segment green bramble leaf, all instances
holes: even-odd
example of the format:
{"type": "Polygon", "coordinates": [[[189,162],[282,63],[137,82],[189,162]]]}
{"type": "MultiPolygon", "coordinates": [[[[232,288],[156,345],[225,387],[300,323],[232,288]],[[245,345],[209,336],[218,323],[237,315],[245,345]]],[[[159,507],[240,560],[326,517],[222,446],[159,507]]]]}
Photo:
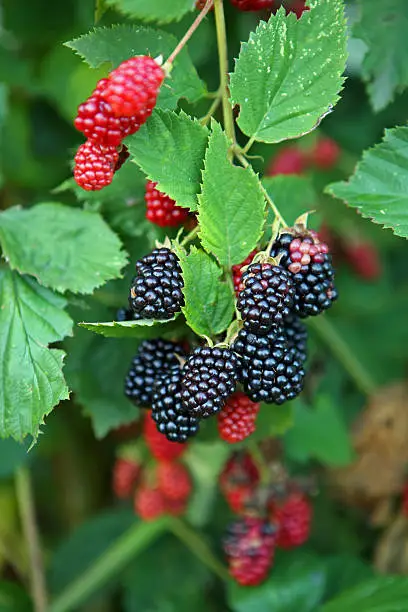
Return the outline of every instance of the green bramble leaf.
{"type": "Polygon", "coordinates": [[[199,211],[200,239],[204,248],[215,255],[221,264],[229,267],[234,264],[240,264],[256,246],[262,234],[264,224],[265,206],[265,200],[260,188],[259,180],[251,168],[235,167],[228,159],[228,144],[227,139],[220,125],[214,121],[205,158],[205,168],[202,181],[202,191],[199,197],[199,211]]]}
{"type": "Polygon", "coordinates": [[[339,596],[323,605],[320,612],[343,612],[347,611],[372,612],[405,612],[407,608],[408,592],[408,582],[405,576],[377,576],[358,585],[344,592],[339,596]]]}
{"type": "Polygon", "coordinates": [[[191,118],[182,111],[178,114],[173,112],[156,110],[138,133],[130,137],[126,141],[130,154],[150,179],[158,183],[158,189],[176,201],[178,205],[188,208],[192,211],[197,210],[197,195],[200,191],[201,173],[208,137],[208,130],[196,120],[191,118]]]}
{"type": "Polygon", "coordinates": [[[61,340],[65,336],[71,334],[72,321],[63,309],[66,305],[66,301],[28,277],[23,277],[8,269],[1,269],[0,274],[0,358],[2,365],[0,372],[0,437],[12,436],[19,441],[29,434],[36,438],[44,419],[61,400],[68,398],[68,389],[62,373],[63,351],[47,348],[47,344],[61,340]]]}
{"type": "Polygon", "coordinates": [[[265,23],[261,21],[255,32],[251,33],[248,43],[244,43],[231,78],[231,97],[234,104],[240,104],[239,126],[246,135],[257,141],[275,143],[300,136],[313,130],[338,101],[343,82],[342,74],[346,64],[346,33],[343,0],[309,0],[308,4],[311,10],[305,11],[298,21],[293,13],[286,15],[283,7],[265,23]]]}
{"type": "Polygon", "coordinates": [[[259,413],[256,420],[256,430],[251,436],[251,440],[260,440],[271,437],[281,436],[293,426],[294,418],[294,402],[288,402],[281,406],[261,404],[259,413]]]}
{"type": "Polygon", "coordinates": [[[408,127],[397,127],[397,128],[385,131],[385,136],[382,142],[364,153],[362,159],[357,166],[354,175],[346,182],[333,183],[327,186],[326,192],[344,201],[350,206],[358,209],[363,217],[369,218],[374,222],[392,230],[397,236],[408,237],[408,127]]]}
{"type": "Polygon", "coordinates": [[[367,82],[367,89],[373,109],[377,112],[386,107],[393,99],[396,93],[403,91],[408,85],[408,48],[406,42],[406,37],[408,29],[408,16],[406,0],[359,0],[360,8],[360,20],[354,25],[353,32],[354,36],[363,40],[366,46],[366,51],[362,66],[364,78],[367,82]]]}
{"type": "MultiPolygon", "coordinates": [[[[169,33],[151,28],[121,24],[106,28],[96,28],[89,33],[64,44],[76,52],[91,67],[95,68],[108,61],[114,69],[122,62],[136,55],[148,54],[152,57],[162,56],[165,60],[177,45],[177,39],[169,33]]],[[[184,97],[193,102],[197,100],[205,94],[204,84],[199,78],[186,49],[183,49],[175,60],[170,77],[162,85],[158,99],[157,106],[161,108],[175,108],[179,98],[184,97]]]]}
{"type": "Polygon", "coordinates": [[[98,214],[64,206],[54,203],[43,203],[29,209],[11,208],[0,214],[0,242],[4,255],[11,267],[21,273],[34,275],[41,284],[62,292],[69,290],[75,293],[90,293],[108,280],[119,277],[121,270],[127,262],[126,254],[121,249],[120,240],[98,214]]]}
{"type": "Polygon", "coordinates": [[[162,24],[180,20],[185,14],[193,9],[194,4],[193,0],[171,0],[171,2],[163,2],[163,0],[106,0],[106,4],[113,7],[120,12],[132,18],[148,22],[155,21],[162,24]]]}
{"type": "Polygon", "coordinates": [[[222,271],[213,259],[203,251],[192,246],[188,254],[178,243],[173,243],[173,248],[179,259],[182,270],[184,283],[183,291],[185,299],[185,305],[182,310],[188,324],[195,333],[202,336],[213,336],[226,330],[231,322],[234,311],[234,300],[232,288],[226,283],[221,281],[222,271]]]}
{"type": "Polygon", "coordinates": [[[149,338],[161,336],[166,333],[171,333],[178,326],[172,324],[176,321],[178,314],[174,318],[166,320],[160,320],[146,319],[135,321],[113,322],[84,322],[78,323],[79,326],[98,334],[111,338],[149,338]]]}

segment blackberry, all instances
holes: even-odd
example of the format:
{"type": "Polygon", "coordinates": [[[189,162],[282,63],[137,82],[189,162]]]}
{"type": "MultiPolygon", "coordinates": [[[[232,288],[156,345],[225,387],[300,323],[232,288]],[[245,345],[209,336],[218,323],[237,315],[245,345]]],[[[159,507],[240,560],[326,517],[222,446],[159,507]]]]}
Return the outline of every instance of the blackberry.
{"type": "Polygon", "coordinates": [[[115,146],[103,146],[87,139],[78,149],[74,159],[75,164],[73,173],[76,183],[83,189],[87,191],[93,191],[100,190],[109,185],[112,181],[119,155],[115,146]]]}
{"type": "Polygon", "coordinates": [[[242,359],[242,366],[240,374],[240,381],[243,385],[245,391],[252,401],[281,404],[296,397],[302,391],[304,375],[303,365],[298,359],[294,350],[290,348],[287,340],[281,328],[273,327],[268,334],[261,336],[249,332],[245,329],[240,330],[232,348],[242,359]]]}
{"type": "Polygon", "coordinates": [[[155,249],[136,263],[137,274],[133,279],[130,291],[129,302],[132,309],[146,319],[171,319],[175,313],[179,312],[184,304],[182,289],[184,285],[178,258],[174,253],[167,248],[163,247],[155,249]]]}
{"type": "Polygon", "coordinates": [[[234,392],[238,377],[239,369],[239,361],[236,355],[229,349],[216,347],[198,347],[189,356],[183,368],[183,374],[181,384],[181,398],[186,409],[191,414],[198,417],[206,418],[220,411],[223,407],[228,397],[234,392]]]}
{"type": "Polygon", "coordinates": [[[151,407],[153,388],[156,378],[164,372],[174,366],[179,364],[176,355],[185,358],[185,353],[181,346],[173,342],[160,339],[146,340],[140,344],[139,349],[133,360],[125,381],[125,395],[134,403],[140,407],[151,407]]]}
{"type": "Polygon", "coordinates": [[[123,307],[119,309],[118,309],[116,313],[116,318],[114,319],[118,322],[122,322],[135,320],[139,320],[142,318],[139,314],[134,312],[131,309],[123,307]]]}
{"type": "Polygon", "coordinates": [[[289,314],[293,305],[295,290],[289,273],[281,267],[266,263],[256,263],[249,266],[242,276],[242,281],[244,289],[238,294],[237,307],[241,314],[246,329],[259,333],[267,333],[274,324],[281,324],[289,314]]]}
{"type": "Polygon", "coordinates": [[[293,350],[296,358],[301,363],[305,363],[307,356],[307,346],[308,334],[307,329],[303,322],[295,315],[291,314],[285,319],[284,328],[284,332],[290,349],[293,350]]]}
{"type": "Polygon", "coordinates": [[[276,242],[271,253],[274,258],[281,254],[280,263],[290,273],[295,286],[294,312],[303,318],[317,315],[328,309],[337,298],[338,294],[334,284],[334,271],[331,257],[327,245],[321,242],[316,232],[305,230],[297,234],[283,233],[276,242]]]}
{"type": "Polygon", "coordinates": [[[152,403],[152,417],[156,423],[158,431],[163,434],[172,442],[186,442],[188,438],[196,435],[199,430],[199,422],[197,418],[186,412],[181,400],[181,379],[182,375],[180,366],[174,366],[169,371],[157,378],[154,389],[152,403]]]}

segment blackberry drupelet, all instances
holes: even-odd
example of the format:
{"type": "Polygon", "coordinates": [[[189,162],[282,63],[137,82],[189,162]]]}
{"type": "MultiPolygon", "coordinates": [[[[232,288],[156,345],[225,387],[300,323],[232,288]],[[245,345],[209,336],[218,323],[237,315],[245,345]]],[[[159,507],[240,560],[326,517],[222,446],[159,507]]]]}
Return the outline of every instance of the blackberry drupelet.
{"type": "Polygon", "coordinates": [[[281,255],[280,263],[291,275],[296,291],[295,295],[294,312],[303,318],[317,315],[328,309],[337,298],[338,294],[334,284],[334,271],[331,257],[327,245],[320,240],[316,232],[305,230],[300,232],[290,233],[283,233],[275,243],[271,255],[275,257],[281,255]]]}
{"type": "Polygon", "coordinates": [[[179,363],[176,355],[185,358],[185,353],[181,346],[173,342],[160,339],[142,341],[137,353],[133,359],[130,369],[125,380],[125,395],[138,406],[147,408],[151,406],[154,383],[157,377],[179,363]]]}
{"type": "Polygon", "coordinates": [[[295,315],[291,314],[285,319],[284,328],[284,332],[290,349],[294,351],[295,356],[298,361],[303,364],[307,358],[307,346],[308,334],[307,329],[303,322],[295,315]]]}
{"type": "Polygon", "coordinates": [[[183,374],[181,384],[182,389],[181,397],[186,410],[194,416],[204,418],[211,416],[222,409],[228,397],[234,392],[238,378],[239,370],[239,359],[230,349],[215,347],[198,347],[189,356],[183,368],[183,374]]]}
{"type": "Polygon", "coordinates": [[[232,348],[241,358],[242,364],[240,375],[240,381],[243,385],[245,391],[252,401],[281,404],[296,397],[303,389],[304,372],[303,365],[298,359],[293,349],[289,348],[288,342],[281,328],[275,326],[265,336],[259,336],[244,329],[240,330],[232,348]]]}
{"type": "Polygon", "coordinates": [[[164,373],[156,379],[153,393],[152,406],[152,417],[156,424],[158,431],[163,434],[172,442],[186,442],[188,438],[196,435],[199,430],[199,420],[194,416],[186,412],[181,400],[181,382],[182,374],[180,366],[173,366],[168,372],[164,373]]]}
{"type": "Polygon", "coordinates": [[[143,318],[148,319],[170,319],[179,311],[184,304],[184,299],[182,289],[184,285],[178,258],[174,253],[167,248],[163,247],[155,249],[136,263],[136,270],[137,274],[133,279],[130,291],[129,301],[131,308],[143,318]]]}
{"type": "Polygon", "coordinates": [[[242,276],[242,282],[244,289],[238,294],[237,307],[241,314],[246,329],[259,333],[267,333],[274,324],[281,324],[289,314],[293,305],[295,290],[289,273],[281,267],[267,263],[256,263],[249,266],[242,276]]]}
{"type": "Polygon", "coordinates": [[[116,321],[119,322],[138,320],[142,318],[139,314],[132,311],[131,309],[123,307],[123,308],[118,309],[116,315],[116,321]]]}

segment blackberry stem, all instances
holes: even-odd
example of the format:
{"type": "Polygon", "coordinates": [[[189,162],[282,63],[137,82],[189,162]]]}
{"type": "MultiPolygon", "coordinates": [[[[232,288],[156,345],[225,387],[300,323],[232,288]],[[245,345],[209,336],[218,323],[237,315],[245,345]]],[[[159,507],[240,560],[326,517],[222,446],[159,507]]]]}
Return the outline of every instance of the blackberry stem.
{"type": "Polygon", "coordinates": [[[198,234],[200,227],[199,229],[199,225],[198,225],[186,235],[181,242],[181,246],[185,246],[186,245],[194,239],[198,234]]]}
{"type": "Polygon", "coordinates": [[[227,137],[234,145],[236,141],[234,123],[233,110],[229,98],[228,67],[228,57],[227,40],[223,0],[214,0],[214,7],[218,49],[220,76],[220,87],[222,94],[222,101],[224,122],[224,126],[227,137]]]}
{"type": "Polygon", "coordinates": [[[248,447],[251,454],[253,460],[257,467],[260,474],[260,480],[261,484],[267,484],[270,479],[270,472],[269,468],[261,451],[257,442],[253,440],[250,440],[248,447]]]}
{"type": "Polygon", "coordinates": [[[207,0],[206,4],[178,44],[177,45],[165,63],[163,68],[166,72],[166,67],[171,66],[177,56],[182,50],[201,23],[207,14],[213,6],[213,0],[207,0]]]}
{"type": "Polygon", "coordinates": [[[374,380],[361,362],[355,355],[328,318],[322,314],[317,319],[310,317],[306,321],[329,347],[335,356],[342,365],[356,385],[359,390],[365,395],[372,395],[375,391],[377,386],[374,380]]]}

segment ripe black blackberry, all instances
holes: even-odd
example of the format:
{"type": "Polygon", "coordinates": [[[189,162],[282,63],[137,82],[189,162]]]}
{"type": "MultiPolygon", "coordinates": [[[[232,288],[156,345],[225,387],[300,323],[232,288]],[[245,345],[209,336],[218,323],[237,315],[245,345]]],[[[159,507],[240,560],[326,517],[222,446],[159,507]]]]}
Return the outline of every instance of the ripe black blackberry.
{"type": "Polygon", "coordinates": [[[125,380],[125,395],[137,406],[146,408],[151,406],[153,389],[156,378],[164,372],[168,371],[172,366],[179,365],[177,357],[185,358],[186,354],[181,346],[173,342],[161,339],[145,340],[140,345],[138,351],[133,360],[125,380]]]}
{"type": "Polygon", "coordinates": [[[240,330],[232,348],[241,358],[242,364],[240,379],[246,393],[252,401],[281,404],[296,397],[303,390],[304,371],[302,362],[298,360],[297,356],[294,350],[290,348],[286,337],[282,329],[276,326],[263,336],[254,334],[245,329],[240,330]]]}
{"type": "Polygon", "coordinates": [[[293,350],[298,361],[303,364],[307,358],[307,346],[308,334],[307,329],[303,322],[295,315],[291,314],[285,319],[284,326],[284,331],[288,344],[289,348],[293,350]]]}
{"type": "Polygon", "coordinates": [[[206,418],[220,411],[223,407],[227,399],[235,389],[239,372],[239,359],[230,349],[215,347],[198,347],[189,356],[183,368],[183,374],[181,384],[182,391],[181,396],[184,407],[191,414],[197,417],[206,418]]]}
{"type": "Polygon", "coordinates": [[[152,402],[152,417],[156,423],[158,431],[163,434],[172,442],[186,442],[188,438],[196,435],[199,430],[199,420],[194,416],[186,412],[181,400],[181,382],[182,374],[180,366],[173,366],[171,369],[161,375],[157,378],[154,386],[152,402]]]}
{"type": "Polygon", "coordinates": [[[257,263],[249,265],[242,277],[242,282],[245,288],[238,294],[237,307],[241,314],[246,329],[259,333],[267,333],[274,324],[281,324],[289,314],[294,302],[295,290],[289,273],[280,266],[267,263],[257,263]]]}
{"type": "Polygon", "coordinates": [[[118,322],[123,322],[127,321],[138,320],[142,318],[139,314],[132,311],[131,309],[123,307],[117,310],[115,320],[118,322]]]}
{"type": "Polygon", "coordinates": [[[299,317],[315,316],[328,309],[337,298],[338,294],[334,284],[334,270],[332,264],[332,259],[327,245],[320,240],[316,232],[302,228],[298,231],[295,227],[292,233],[282,233],[275,243],[271,253],[274,258],[281,255],[280,263],[290,274],[296,289],[295,297],[294,310],[299,317]]]}
{"type": "Polygon", "coordinates": [[[167,248],[163,247],[155,249],[136,263],[137,275],[133,278],[129,299],[129,303],[134,312],[147,319],[171,319],[175,313],[179,312],[184,304],[182,289],[184,285],[178,258],[174,253],[167,248]]]}

